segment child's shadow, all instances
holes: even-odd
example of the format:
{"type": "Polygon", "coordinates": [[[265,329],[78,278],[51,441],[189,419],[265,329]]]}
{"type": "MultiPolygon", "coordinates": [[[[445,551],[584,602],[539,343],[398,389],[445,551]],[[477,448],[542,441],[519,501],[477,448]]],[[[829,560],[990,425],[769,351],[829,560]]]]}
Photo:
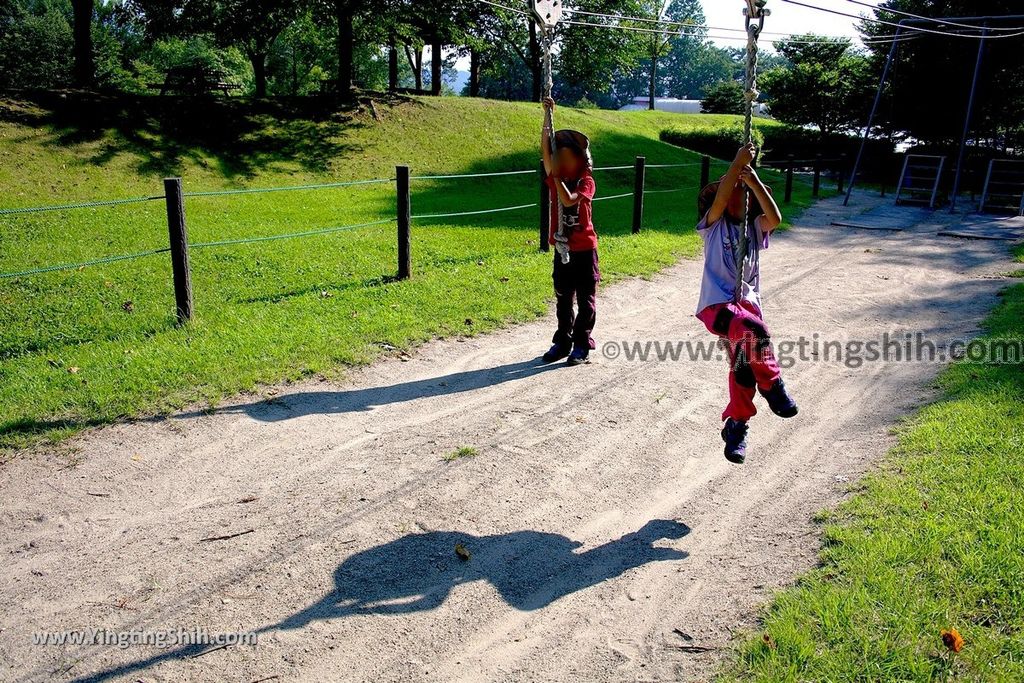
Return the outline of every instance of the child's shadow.
{"type": "MultiPolygon", "coordinates": [[[[438,608],[456,586],[476,581],[489,581],[511,607],[526,611],[540,609],[562,597],[620,575],[631,569],[651,562],[686,559],[688,552],[653,545],[661,539],[680,539],[690,532],[688,525],[668,520],[652,520],[635,532],[583,552],[575,552],[582,544],[557,534],[526,530],[486,536],[447,531],[412,534],[348,557],[335,571],[335,590],[294,615],[260,629],[256,633],[300,628],[316,620],[343,617],[356,614],[402,614],[438,608]],[[459,543],[469,555],[462,560],[455,550],[459,543]]],[[[205,645],[189,645],[80,677],[77,681],[104,681],[148,668],[164,661],[194,657],[211,648],[205,645]]]]}
{"type": "Polygon", "coordinates": [[[411,534],[349,557],[335,570],[335,591],[314,604],[266,630],[299,628],[316,619],[335,618],[359,613],[398,614],[435,609],[440,606],[457,585],[487,580],[510,606],[526,611],[539,609],[566,595],[620,575],[630,569],[655,561],[684,559],[688,553],[653,545],[657,540],[681,538],[690,532],[686,524],[665,520],[652,520],[636,532],[581,553],[575,552],[582,544],[557,534],[529,531],[483,536],[446,531],[411,534]],[[458,543],[469,553],[468,559],[461,559],[455,551],[458,543]]]}

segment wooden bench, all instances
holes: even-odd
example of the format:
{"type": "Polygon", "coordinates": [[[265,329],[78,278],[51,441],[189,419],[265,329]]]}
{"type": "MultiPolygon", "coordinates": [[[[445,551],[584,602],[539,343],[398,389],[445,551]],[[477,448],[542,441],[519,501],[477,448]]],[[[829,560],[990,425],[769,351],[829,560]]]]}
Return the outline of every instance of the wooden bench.
{"type": "Polygon", "coordinates": [[[240,85],[225,81],[225,73],[216,70],[200,66],[188,66],[186,67],[175,67],[168,70],[163,83],[147,84],[150,89],[159,90],[161,95],[165,95],[170,92],[193,95],[203,94],[211,92],[220,92],[227,96],[233,91],[242,89],[240,85]]]}

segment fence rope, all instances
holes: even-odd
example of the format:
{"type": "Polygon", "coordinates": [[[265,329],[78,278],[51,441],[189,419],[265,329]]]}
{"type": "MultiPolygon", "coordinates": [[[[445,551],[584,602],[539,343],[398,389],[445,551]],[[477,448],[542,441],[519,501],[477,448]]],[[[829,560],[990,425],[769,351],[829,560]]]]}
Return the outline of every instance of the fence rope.
{"type": "Polygon", "coordinates": [[[12,208],[0,209],[0,215],[24,214],[41,212],[87,208],[125,205],[165,199],[165,195],[154,196],[122,199],[118,200],[102,200],[59,205],[55,205],[34,207],[12,208]]]}
{"type": "Polygon", "coordinates": [[[628,192],[621,194],[594,198],[592,201],[593,202],[612,200],[632,196],[633,196],[634,192],[628,192]]]}
{"type": "Polygon", "coordinates": [[[454,217],[485,214],[511,211],[534,207],[538,207],[538,203],[531,203],[520,205],[494,209],[471,211],[450,213],[432,214],[416,215],[410,217],[413,219],[428,219],[454,217]]]}
{"type": "Polygon", "coordinates": [[[636,167],[632,164],[628,165],[616,166],[596,167],[591,170],[595,171],[601,171],[624,170],[631,170],[636,167]]]}
{"type": "Polygon", "coordinates": [[[171,251],[168,247],[153,250],[131,254],[111,256],[79,263],[49,266],[17,272],[7,273],[0,273],[0,279],[5,279],[66,270],[75,270],[86,267],[146,257],[171,251]]]}
{"type": "Polygon", "coordinates": [[[271,241],[333,233],[396,222],[394,218],[388,218],[369,222],[320,229],[286,234],[234,239],[215,241],[210,242],[190,243],[189,249],[251,243],[271,241]]]}
{"type": "Polygon", "coordinates": [[[266,188],[255,188],[190,192],[182,193],[186,197],[203,197],[246,194],[252,194],[302,190],[326,189],[355,186],[388,183],[394,182],[393,178],[387,179],[373,179],[320,184],[285,186],[266,188]]]}
{"type": "Polygon", "coordinates": [[[686,186],[688,187],[665,189],[654,189],[644,190],[644,194],[669,193],[685,191],[689,190],[698,189],[699,186],[686,186]]]}
{"type": "Polygon", "coordinates": [[[410,176],[410,180],[426,180],[449,179],[471,178],[482,177],[509,176],[514,175],[537,174],[538,170],[518,170],[516,171],[495,172],[467,174],[433,175],[410,176]]]}
{"type": "Polygon", "coordinates": [[[700,166],[703,162],[693,162],[689,163],[684,163],[662,164],[646,164],[646,169],[655,169],[674,168],[689,167],[700,166]]]}

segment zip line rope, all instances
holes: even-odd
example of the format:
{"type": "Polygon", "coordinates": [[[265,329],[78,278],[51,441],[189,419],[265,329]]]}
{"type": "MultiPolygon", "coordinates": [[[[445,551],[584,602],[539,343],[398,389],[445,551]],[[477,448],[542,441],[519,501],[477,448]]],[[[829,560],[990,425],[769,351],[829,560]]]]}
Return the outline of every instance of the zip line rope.
{"type": "MultiPolygon", "coordinates": [[[[768,11],[764,9],[765,0],[747,0],[747,7],[745,11],[745,26],[747,33],[744,98],[745,107],[744,116],[744,136],[745,144],[750,145],[752,141],[754,108],[759,94],[757,87],[758,41],[768,11]]],[[[747,185],[744,189],[744,197],[738,241],[734,255],[734,262],[737,268],[733,297],[734,303],[738,303],[742,300],[744,279],[748,256],[748,235],[750,228],[750,206],[753,198],[751,190],[747,185]]]]}
{"type": "MultiPolygon", "coordinates": [[[[715,36],[703,33],[689,33],[682,31],[671,31],[616,25],[590,23],[571,20],[565,20],[560,23],[597,28],[606,28],[664,35],[673,35],[683,37],[689,37],[708,38],[720,40],[746,40],[739,36],[715,36]]],[[[524,10],[512,7],[488,0],[478,0],[478,2],[500,9],[520,15],[531,17],[530,13],[524,10]]],[[[847,37],[841,36],[825,36],[823,40],[792,40],[791,42],[802,44],[817,44],[830,43],[847,37]]],[[[622,20],[644,22],[644,18],[630,17],[621,17],[622,20]]],[[[879,42],[890,42],[884,37],[880,37],[879,42]]],[[[874,39],[865,39],[864,43],[873,43],[874,39]]],[[[781,34],[777,35],[792,37],[797,34],[781,34]]],[[[611,18],[618,18],[613,15],[601,15],[611,18]]],[[[568,10],[577,13],[582,13],[577,10],[568,10]]],[[[901,36],[900,41],[907,40],[901,36]]],[[[670,22],[682,24],[682,22],[670,22]]],[[[654,21],[649,19],[645,21],[654,21]]]]}
{"type": "Polygon", "coordinates": [[[888,21],[876,18],[855,15],[836,10],[794,0],[781,0],[782,2],[840,16],[856,19],[861,21],[894,27],[910,31],[934,35],[972,39],[992,40],[1024,36],[1024,31],[999,35],[964,34],[964,33],[942,31],[888,21]]]}
{"type": "Polygon", "coordinates": [[[1018,31],[1024,31],[1024,26],[1010,27],[988,27],[945,20],[943,17],[930,17],[916,14],[887,7],[880,7],[858,0],[847,0],[847,2],[869,8],[883,11],[888,13],[924,21],[929,21],[938,24],[977,30],[984,29],[991,31],[1001,31],[1005,32],[1018,31]]]}
{"type": "MultiPolygon", "coordinates": [[[[673,26],[677,26],[718,31],[744,32],[743,29],[696,24],[692,22],[663,19],[656,19],[648,17],[637,17],[611,14],[573,9],[568,11],[577,14],[621,21],[626,21],[673,26]]],[[[782,32],[766,32],[761,35],[787,36],[791,37],[797,34],[782,32]]],[[[871,40],[880,40],[897,37],[893,34],[888,36],[872,36],[871,40]]],[[[745,36],[736,36],[732,39],[745,40],[745,36]]]]}

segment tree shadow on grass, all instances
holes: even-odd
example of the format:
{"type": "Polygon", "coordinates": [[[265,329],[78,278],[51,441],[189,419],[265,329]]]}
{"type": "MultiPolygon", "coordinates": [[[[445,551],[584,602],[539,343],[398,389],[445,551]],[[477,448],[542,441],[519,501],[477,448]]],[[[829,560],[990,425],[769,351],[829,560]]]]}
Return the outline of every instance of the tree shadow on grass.
{"type": "Polygon", "coordinates": [[[89,162],[101,167],[122,156],[137,158],[137,172],[147,175],[176,175],[187,163],[209,167],[211,158],[222,176],[228,179],[251,177],[262,171],[284,170],[294,163],[307,172],[325,173],[346,155],[363,149],[349,140],[351,132],[365,126],[364,102],[337,103],[325,98],[279,98],[264,100],[241,98],[108,95],[81,93],[33,93],[22,96],[33,106],[0,106],[0,120],[12,120],[50,130],[48,144],[58,147],[87,143],[100,143],[89,162]]]}
{"type": "MultiPolygon", "coordinates": [[[[521,611],[539,610],[566,596],[597,585],[649,563],[687,559],[687,552],[654,544],[685,537],[691,529],[679,521],[658,519],[650,521],[637,531],[580,553],[581,543],[559,534],[527,530],[483,536],[454,531],[434,531],[410,534],[348,557],[334,571],[335,590],[280,622],[257,629],[256,634],[303,628],[312,622],[364,614],[401,615],[438,609],[458,586],[478,582],[490,583],[508,606],[521,611]]],[[[187,646],[83,676],[76,681],[103,681],[143,670],[165,661],[195,657],[216,647],[204,644],[187,646]]]]}

